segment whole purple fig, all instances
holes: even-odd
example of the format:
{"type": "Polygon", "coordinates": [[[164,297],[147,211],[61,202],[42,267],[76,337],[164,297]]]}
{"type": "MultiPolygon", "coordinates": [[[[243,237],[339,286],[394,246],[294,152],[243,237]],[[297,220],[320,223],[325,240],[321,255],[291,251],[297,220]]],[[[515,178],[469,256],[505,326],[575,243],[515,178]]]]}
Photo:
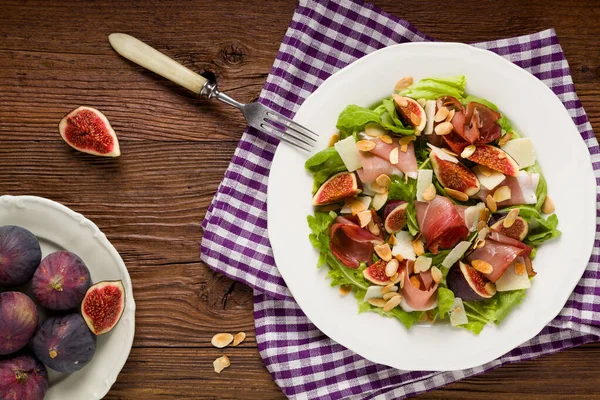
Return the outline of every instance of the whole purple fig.
{"type": "Polygon", "coordinates": [[[60,251],[49,254],[42,260],[33,277],[32,284],[33,295],[42,306],[51,310],[66,310],[73,309],[79,306],[91,284],[91,278],[90,273],[84,262],[76,255],[70,252],[64,251],[60,251]]]}
{"type": "Polygon", "coordinates": [[[31,232],[21,227],[8,225],[0,227],[0,287],[14,287],[23,285],[30,281],[34,274],[40,262],[42,254],[38,240],[31,232]]]}
{"type": "Polygon", "coordinates": [[[0,399],[7,400],[42,400],[44,397],[49,386],[47,371],[44,365],[32,356],[27,355],[20,356],[5,360],[0,360],[0,399]]]}
{"type": "Polygon", "coordinates": [[[35,332],[39,319],[37,309],[32,300],[24,294],[19,292],[5,292],[0,294],[0,355],[13,353],[23,348],[28,342],[35,332]]]}

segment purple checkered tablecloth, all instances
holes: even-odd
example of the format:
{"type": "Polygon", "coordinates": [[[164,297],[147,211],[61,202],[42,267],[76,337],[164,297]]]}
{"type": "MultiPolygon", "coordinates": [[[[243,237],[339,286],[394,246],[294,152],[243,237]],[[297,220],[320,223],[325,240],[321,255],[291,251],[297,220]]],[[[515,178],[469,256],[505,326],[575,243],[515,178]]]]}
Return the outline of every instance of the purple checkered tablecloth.
{"type": "MultiPolygon", "coordinates": [[[[202,258],[211,268],[252,287],[254,292],[256,334],[260,353],[274,379],[288,397],[299,399],[398,399],[436,388],[457,380],[487,371],[507,363],[522,361],[600,339],[600,236],[598,232],[590,262],[581,280],[560,314],[538,336],[498,359],[477,368],[448,372],[407,372],[372,363],[331,340],[312,325],[291,296],[275,264],[267,233],[267,185],[270,166],[278,141],[252,129],[246,129],[229,167],[203,222],[204,235],[201,247],[202,258]]],[[[367,3],[349,0],[312,1],[301,0],[295,13],[258,101],[288,116],[292,117],[307,96],[332,74],[357,59],[375,50],[397,43],[433,40],[405,21],[384,12],[367,3]]],[[[493,51],[535,75],[555,92],[568,110],[590,152],[597,182],[600,182],[600,152],[590,124],[575,91],[568,65],[553,29],[528,35],[474,44],[478,47],[493,51]]]]}

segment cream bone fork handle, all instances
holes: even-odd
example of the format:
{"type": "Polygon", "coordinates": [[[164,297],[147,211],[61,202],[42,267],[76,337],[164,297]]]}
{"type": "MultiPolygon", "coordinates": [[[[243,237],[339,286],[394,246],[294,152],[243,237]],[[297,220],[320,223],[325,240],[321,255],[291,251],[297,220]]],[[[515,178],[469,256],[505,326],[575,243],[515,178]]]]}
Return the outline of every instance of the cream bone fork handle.
{"type": "Polygon", "coordinates": [[[246,104],[240,103],[224,93],[218,90],[217,85],[141,41],[129,35],[121,33],[114,33],[109,35],[109,41],[111,45],[120,55],[141,66],[156,73],[173,82],[184,87],[198,95],[202,95],[210,99],[215,98],[239,109],[243,114],[249,126],[253,127],[270,134],[294,146],[309,152],[316,142],[318,135],[305,127],[257,102],[246,104]]]}

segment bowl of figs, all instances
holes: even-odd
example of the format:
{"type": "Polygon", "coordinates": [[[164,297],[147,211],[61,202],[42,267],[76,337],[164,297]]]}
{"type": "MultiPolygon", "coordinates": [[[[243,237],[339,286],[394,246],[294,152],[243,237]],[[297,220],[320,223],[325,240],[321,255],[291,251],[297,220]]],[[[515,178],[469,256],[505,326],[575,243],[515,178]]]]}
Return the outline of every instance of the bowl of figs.
{"type": "Polygon", "coordinates": [[[108,392],[126,360],[133,340],[133,318],[135,307],[131,293],[131,282],[120,257],[115,260],[118,269],[108,263],[104,253],[119,255],[95,225],[79,214],[49,200],[32,197],[0,196],[0,400],[82,399],[100,399],[108,392]],[[60,236],[63,229],[76,229],[76,236],[71,230],[60,236]],[[28,211],[35,215],[27,217],[28,211]]]}

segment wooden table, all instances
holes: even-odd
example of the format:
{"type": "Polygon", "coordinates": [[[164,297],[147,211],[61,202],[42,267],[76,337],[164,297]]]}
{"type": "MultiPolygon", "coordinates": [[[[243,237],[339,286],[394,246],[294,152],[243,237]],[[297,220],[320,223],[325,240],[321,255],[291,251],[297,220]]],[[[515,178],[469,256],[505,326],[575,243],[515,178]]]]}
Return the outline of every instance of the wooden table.
{"type": "MultiPolygon", "coordinates": [[[[56,200],[89,217],[102,229],[121,254],[131,275],[138,307],[136,339],[128,362],[107,399],[204,398],[273,399],[284,397],[261,362],[253,331],[252,290],[215,273],[199,261],[200,223],[232,155],[245,124],[241,116],[223,104],[198,99],[177,86],[122,59],[109,46],[106,36],[112,32],[127,32],[147,42],[191,68],[216,75],[222,89],[242,101],[253,101],[259,94],[296,5],[294,0],[198,1],[20,1],[0,0],[0,193],[37,195],[56,200]],[[123,155],[117,159],[98,158],[73,151],[60,139],[56,125],[67,112],[80,105],[96,106],[108,116],[119,136],[123,155]],[[247,331],[248,339],[238,348],[227,350],[233,365],[219,376],[213,372],[212,361],[223,352],[210,346],[211,335],[221,331],[247,331]]],[[[600,9],[593,1],[518,1],[468,0],[435,6],[428,2],[378,0],[377,4],[387,11],[408,19],[423,31],[441,40],[471,42],[525,34],[554,26],[569,61],[579,95],[594,126],[600,125],[600,9]]],[[[521,394],[534,398],[598,398],[600,345],[594,344],[506,367],[421,396],[428,399],[465,398],[512,399],[521,394]]]]}

